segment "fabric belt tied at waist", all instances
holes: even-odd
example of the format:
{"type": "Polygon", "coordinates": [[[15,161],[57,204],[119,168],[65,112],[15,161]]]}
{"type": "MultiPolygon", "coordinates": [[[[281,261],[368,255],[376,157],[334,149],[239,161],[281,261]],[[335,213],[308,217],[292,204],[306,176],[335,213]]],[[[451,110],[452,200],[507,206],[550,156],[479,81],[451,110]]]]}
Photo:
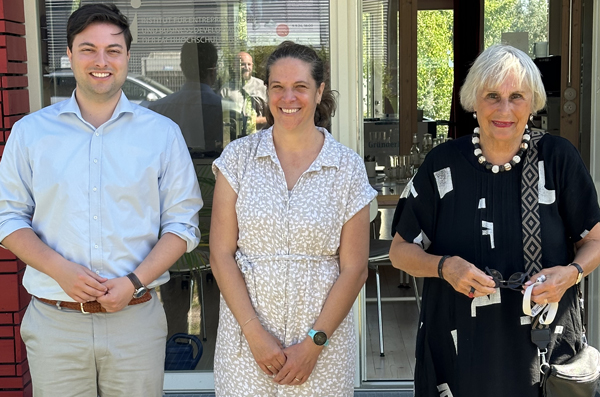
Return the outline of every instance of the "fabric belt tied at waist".
{"type": "MultiPolygon", "coordinates": [[[[59,309],[64,308],[79,311],[86,314],[91,313],[100,313],[98,312],[106,313],[106,311],[98,301],[94,301],[83,303],[61,301],[51,300],[34,296],[34,298],[45,304],[57,306],[59,309]]],[[[134,305],[143,303],[148,301],[152,299],[150,292],[146,292],[142,297],[132,299],[127,305],[134,305]]]]}

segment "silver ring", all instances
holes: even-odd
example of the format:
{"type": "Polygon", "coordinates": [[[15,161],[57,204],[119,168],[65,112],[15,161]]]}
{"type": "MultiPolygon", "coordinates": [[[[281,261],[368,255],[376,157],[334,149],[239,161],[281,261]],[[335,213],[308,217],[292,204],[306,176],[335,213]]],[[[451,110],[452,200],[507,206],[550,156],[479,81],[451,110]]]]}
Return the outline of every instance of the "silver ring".
{"type": "Polygon", "coordinates": [[[546,277],[544,274],[540,275],[536,280],[536,282],[541,283],[545,282],[547,278],[546,277]]]}
{"type": "Polygon", "coordinates": [[[301,380],[296,377],[294,378],[297,382],[301,382],[301,380]]]}
{"type": "Polygon", "coordinates": [[[268,365],[267,364],[266,368],[270,369],[274,367],[272,365],[268,365]]]}

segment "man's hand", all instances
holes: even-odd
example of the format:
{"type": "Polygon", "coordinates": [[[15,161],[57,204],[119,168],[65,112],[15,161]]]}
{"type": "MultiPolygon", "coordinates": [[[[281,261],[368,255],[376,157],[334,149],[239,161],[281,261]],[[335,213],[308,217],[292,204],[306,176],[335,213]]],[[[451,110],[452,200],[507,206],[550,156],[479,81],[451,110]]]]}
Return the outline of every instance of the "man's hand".
{"type": "Polygon", "coordinates": [[[103,307],[108,312],[117,312],[124,308],[132,299],[135,288],[130,280],[126,277],[120,277],[108,280],[103,283],[107,290],[106,294],[96,299],[103,307]]]}
{"type": "Polygon", "coordinates": [[[83,266],[73,262],[65,260],[65,263],[56,268],[56,274],[51,275],[65,292],[70,297],[79,303],[83,303],[96,300],[109,290],[103,283],[109,280],[94,273],[94,272],[83,266]]]}

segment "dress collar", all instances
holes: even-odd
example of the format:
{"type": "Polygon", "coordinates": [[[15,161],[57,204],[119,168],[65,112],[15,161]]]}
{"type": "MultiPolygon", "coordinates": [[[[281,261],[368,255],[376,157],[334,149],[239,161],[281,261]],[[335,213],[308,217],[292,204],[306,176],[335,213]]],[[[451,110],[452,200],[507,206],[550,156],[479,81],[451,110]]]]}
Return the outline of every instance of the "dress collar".
{"type": "MultiPolygon", "coordinates": [[[[307,170],[308,171],[317,171],[324,167],[334,167],[339,169],[340,165],[341,157],[334,138],[332,136],[325,128],[317,127],[317,128],[325,137],[323,146],[319,154],[307,170]]],[[[274,163],[280,164],[274,145],[273,138],[273,127],[271,127],[258,133],[263,135],[259,141],[259,142],[255,156],[255,158],[270,157],[274,163]]]]}

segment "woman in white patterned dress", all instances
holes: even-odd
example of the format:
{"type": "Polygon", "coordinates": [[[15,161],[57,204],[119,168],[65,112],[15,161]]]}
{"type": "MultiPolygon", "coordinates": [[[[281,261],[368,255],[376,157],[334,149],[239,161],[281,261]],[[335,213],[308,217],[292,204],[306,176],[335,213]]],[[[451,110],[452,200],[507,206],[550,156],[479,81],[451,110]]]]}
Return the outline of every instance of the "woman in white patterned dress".
{"type": "Polygon", "coordinates": [[[267,62],[268,121],[273,127],[230,143],[213,165],[216,178],[210,240],[212,270],[221,290],[220,318],[215,355],[215,388],[217,396],[352,396],[355,367],[355,340],[351,308],[367,276],[369,202],[377,195],[368,182],[363,162],[356,153],[336,142],[323,126],[327,125],[335,109],[335,100],[331,91],[325,87],[323,63],[311,48],[285,41],[272,53],[267,62]]]}

